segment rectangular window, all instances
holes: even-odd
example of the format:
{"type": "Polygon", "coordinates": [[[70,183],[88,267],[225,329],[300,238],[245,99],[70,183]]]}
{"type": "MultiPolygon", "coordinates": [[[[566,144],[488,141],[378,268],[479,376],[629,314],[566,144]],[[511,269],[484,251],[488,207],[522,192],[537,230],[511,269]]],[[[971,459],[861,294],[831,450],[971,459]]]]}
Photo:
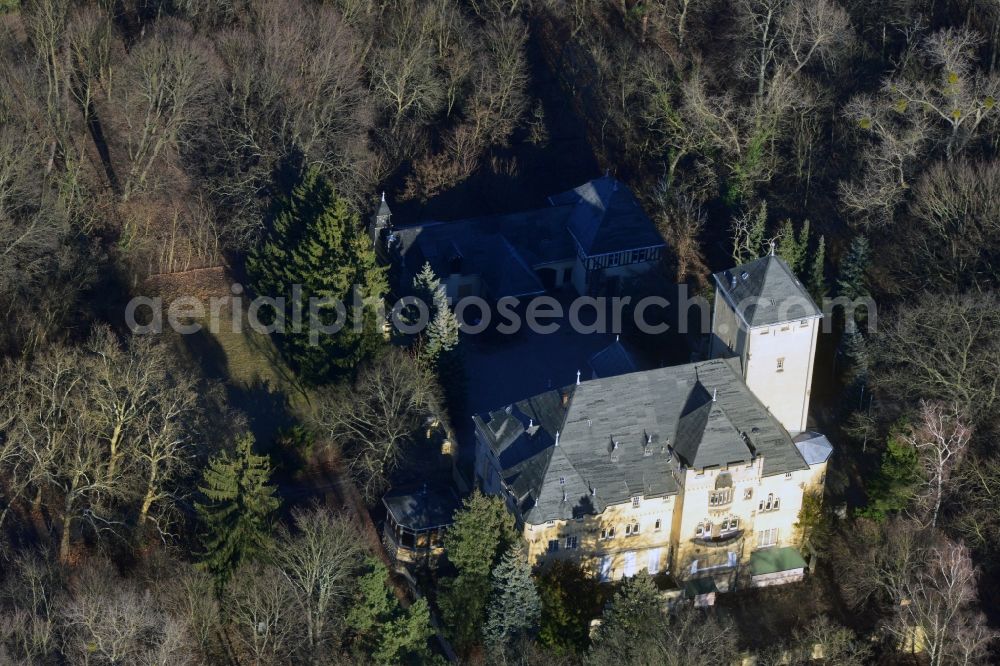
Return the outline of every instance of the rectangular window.
{"type": "Polygon", "coordinates": [[[778,528],[769,528],[771,529],[763,530],[758,532],[757,541],[758,548],[770,547],[776,545],[778,541],[778,528]]]}
{"type": "Polygon", "coordinates": [[[696,528],[695,532],[696,536],[701,536],[704,532],[704,528],[703,524],[699,523],[696,527],[696,528]]]}
{"type": "Polygon", "coordinates": [[[800,326],[803,327],[807,327],[809,323],[809,320],[801,320],[800,322],[800,326]]]}
{"type": "Polygon", "coordinates": [[[605,540],[613,538],[615,534],[615,528],[613,526],[609,527],[602,528],[600,539],[605,540]]]}
{"type": "Polygon", "coordinates": [[[578,536],[568,536],[565,540],[565,547],[567,550],[578,549],[578,536]]]}
{"type": "Polygon", "coordinates": [[[791,479],[792,477],[792,473],[790,472],[786,472],[785,474],[785,478],[787,479],[791,479]]]}
{"type": "Polygon", "coordinates": [[[658,532],[661,528],[661,519],[656,519],[654,526],[654,529],[658,532]]]}
{"type": "Polygon", "coordinates": [[[549,553],[553,553],[558,552],[559,548],[559,539],[548,540],[548,545],[547,550],[549,553]]]}
{"type": "Polygon", "coordinates": [[[753,495],[753,489],[751,488],[747,488],[744,492],[744,500],[751,500],[753,495]]]}
{"type": "Polygon", "coordinates": [[[783,372],[785,363],[785,357],[781,357],[777,359],[776,370],[778,372],[783,372]]]}
{"type": "Polygon", "coordinates": [[[632,506],[637,509],[640,505],[640,497],[638,496],[634,496],[636,497],[632,497],[632,506]]]}

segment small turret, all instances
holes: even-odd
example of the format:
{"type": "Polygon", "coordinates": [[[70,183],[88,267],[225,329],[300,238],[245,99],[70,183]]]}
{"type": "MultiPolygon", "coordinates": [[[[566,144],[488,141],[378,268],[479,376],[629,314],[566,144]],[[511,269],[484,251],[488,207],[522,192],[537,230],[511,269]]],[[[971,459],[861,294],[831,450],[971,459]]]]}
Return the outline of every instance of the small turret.
{"type": "Polygon", "coordinates": [[[384,239],[391,230],[391,211],[386,201],[385,192],[383,191],[381,197],[381,201],[379,206],[373,217],[371,229],[371,233],[373,244],[377,245],[380,239],[384,239]]]}

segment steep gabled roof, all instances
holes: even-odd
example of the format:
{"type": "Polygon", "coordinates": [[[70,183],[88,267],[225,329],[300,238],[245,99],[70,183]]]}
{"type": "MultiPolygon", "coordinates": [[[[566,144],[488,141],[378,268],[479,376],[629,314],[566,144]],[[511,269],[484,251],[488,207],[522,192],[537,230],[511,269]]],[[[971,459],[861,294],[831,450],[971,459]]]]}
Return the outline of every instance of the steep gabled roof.
{"type": "Polygon", "coordinates": [[[611,176],[604,176],[549,198],[553,205],[573,205],[569,220],[569,230],[586,256],[593,256],[620,251],[665,245],[664,241],[629,189],[611,176]]]}
{"type": "Polygon", "coordinates": [[[674,448],[687,466],[700,469],[711,467],[723,467],[730,464],[750,462],[753,457],[740,432],[733,424],[720,404],[708,391],[701,382],[697,381],[692,389],[678,422],[674,448]]]}
{"type": "Polygon", "coordinates": [[[713,275],[720,291],[749,327],[764,326],[822,316],[822,312],[817,306],[805,288],[779,256],[769,255],[713,275]]]}
{"type": "Polygon", "coordinates": [[[656,497],[678,493],[680,465],[699,467],[751,461],[753,455],[762,455],[764,476],[808,468],[788,434],[745,385],[739,372],[738,360],[715,360],[596,379],[555,391],[549,391],[498,410],[474,417],[479,430],[499,460],[503,479],[513,493],[523,519],[533,524],[603,511],[608,505],[623,503],[635,496],[656,497]]]}
{"type": "Polygon", "coordinates": [[[589,363],[595,377],[607,377],[634,372],[638,369],[632,357],[618,338],[613,343],[595,354],[590,358],[589,363]]]}

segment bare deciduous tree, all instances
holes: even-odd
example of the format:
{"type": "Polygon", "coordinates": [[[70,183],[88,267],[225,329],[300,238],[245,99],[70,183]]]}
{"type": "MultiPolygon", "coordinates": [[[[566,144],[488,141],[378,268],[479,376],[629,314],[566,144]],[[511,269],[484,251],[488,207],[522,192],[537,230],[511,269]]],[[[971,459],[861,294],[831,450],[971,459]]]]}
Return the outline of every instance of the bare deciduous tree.
{"type": "Polygon", "coordinates": [[[436,385],[432,376],[407,353],[394,349],[362,370],[352,390],[340,391],[323,399],[316,424],[336,442],[342,446],[348,466],[360,485],[363,493],[370,500],[376,499],[385,488],[389,477],[403,458],[405,445],[412,441],[414,434],[426,418],[434,413],[439,403],[436,385]]]}
{"type": "Polygon", "coordinates": [[[63,601],[61,615],[63,627],[64,653],[83,663],[106,664],[135,663],[164,665],[171,664],[183,665],[196,663],[188,647],[187,628],[184,623],[164,612],[149,590],[139,589],[131,583],[120,580],[108,563],[92,563],[86,567],[75,582],[69,598],[63,601]]]}
{"type": "Polygon", "coordinates": [[[887,625],[888,630],[904,649],[925,651],[931,666],[950,664],[970,665],[983,663],[988,645],[994,639],[994,632],[988,628],[985,618],[976,606],[976,583],[977,573],[964,546],[943,539],[928,550],[923,565],[900,582],[894,594],[899,600],[895,620],[887,625]]]}
{"type": "Polygon", "coordinates": [[[371,68],[372,87],[377,97],[382,100],[391,118],[393,128],[398,127],[405,117],[425,119],[437,112],[445,101],[445,83],[435,68],[435,46],[429,20],[433,15],[424,7],[414,4],[405,4],[394,14],[372,57],[371,68]]]}
{"type": "Polygon", "coordinates": [[[233,576],[223,597],[222,610],[226,621],[226,632],[239,661],[264,666],[292,663],[294,648],[301,635],[303,620],[290,584],[286,578],[275,568],[257,564],[244,564],[233,576]]]}
{"type": "Polygon", "coordinates": [[[899,108],[915,113],[925,113],[946,126],[945,153],[949,160],[955,156],[990,122],[996,117],[1000,95],[1000,77],[975,70],[973,57],[974,49],[980,41],[978,34],[962,29],[949,29],[929,35],[923,43],[921,55],[925,58],[929,67],[925,78],[913,79],[901,77],[887,83],[889,94],[894,97],[899,108]]]}
{"type": "Polygon", "coordinates": [[[212,47],[205,39],[194,34],[189,25],[176,19],[166,18],[158,21],[154,32],[133,48],[123,66],[121,83],[115,87],[120,110],[120,133],[127,162],[122,180],[122,199],[126,201],[136,193],[155,188],[150,175],[163,171],[162,160],[169,152],[179,152],[187,129],[205,116],[218,72],[218,66],[212,47]]]}
{"type": "Polygon", "coordinates": [[[893,107],[885,94],[877,97],[859,96],[851,100],[844,109],[844,115],[863,135],[870,138],[871,143],[862,150],[863,176],[854,182],[843,181],[840,186],[840,199],[850,214],[866,224],[880,226],[892,222],[895,210],[909,187],[912,175],[924,153],[924,147],[930,136],[929,125],[923,115],[902,113],[898,107],[893,107]]]}
{"type": "Polygon", "coordinates": [[[327,509],[317,507],[310,510],[293,510],[294,534],[284,529],[274,553],[274,564],[290,586],[291,594],[299,608],[305,623],[305,651],[314,659],[333,649],[330,644],[335,635],[333,612],[337,611],[352,587],[354,577],[363,564],[364,552],[358,528],[349,517],[332,513],[327,509]]]}
{"type": "Polygon", "coordinates": [[[964,422],[964,416],[955,408],[949,408],[938,402],[921,401],[917,421],[901,438],[917,450],[927,486],[924,492],[920,494],[920,506],[928,516],[929,526],[936,527],[942,503],[947,491],[947,486],[957,465],[961,463],[966,451],[972,432],[964,422]]]}
{"type": "Polygon", "coordinates": [[[1000,341],[994,333],[1000,326],[1000,307],[993,296],[983,294],[963,297],[926,295],[914,303],[900,308],[892,322],[881,327],[875,338],[875,365],[872,375],[875,385],[887,395],[899,400],[915,401],[922,399],[938,400],[956,407],[972,420],[971,426],[979,426],[989,422],[1000,388],[1000,377],[995,370],[1000,362],[1000,341]]]}

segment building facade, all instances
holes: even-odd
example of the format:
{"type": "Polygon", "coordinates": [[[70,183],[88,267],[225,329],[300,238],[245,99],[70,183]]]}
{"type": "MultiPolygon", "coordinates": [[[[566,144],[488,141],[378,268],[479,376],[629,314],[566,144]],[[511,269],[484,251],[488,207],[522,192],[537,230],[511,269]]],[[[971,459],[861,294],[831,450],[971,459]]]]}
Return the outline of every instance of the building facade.
{"type": "Polygon", "coordinates": [[[780,259],[769,256],[733,270],[746,287],[764,284],[764,298],[778,300],[785,291],[805,301],[786,311],[784,320],[768,311],[748,312],[744,293],[718,293],[712,333],[716,358],[701,362],[594,379],[534,396],[474,417],[477,442],[475,476],[483,490],[503,497],[523,528],[531,563],[541,565],[556,558],[572,558],[608,581],[641,571],[668,572],[680,581],[710,581],[713,590],[726,591],[744,570],[757,585],[801,578],[800,535],[796,525],[805,493],[821,493],[832,445],[823,435],[805,430],[819,311],[780,259]],[[788,571],[773,570],[784,563],[794,566],[788,571]]]}

